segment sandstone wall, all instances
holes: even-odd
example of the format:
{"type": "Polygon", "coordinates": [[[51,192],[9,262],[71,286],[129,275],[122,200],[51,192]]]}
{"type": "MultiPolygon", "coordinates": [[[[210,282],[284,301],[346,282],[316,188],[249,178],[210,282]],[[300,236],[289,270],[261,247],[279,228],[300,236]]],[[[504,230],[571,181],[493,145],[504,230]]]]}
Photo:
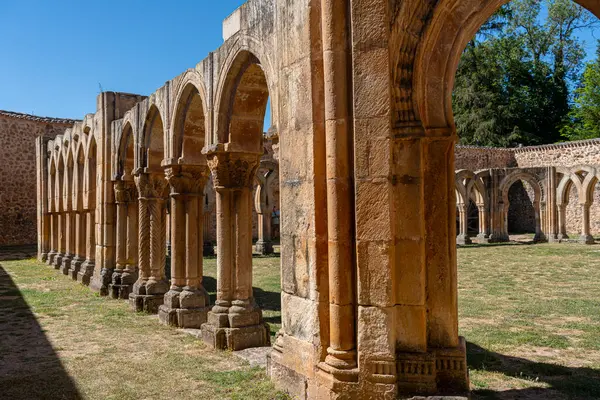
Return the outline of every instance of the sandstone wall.
{"type": "Polygon", "coordinates": [[[545,166],[570,167],[580,165],[600,165],[600,139],[590,140],[530,147],[526,147],[514,149],[514,156],[519,167],[536,167],[545,166]]]}
{"type": "Polygon", "coordinates": [[[455,153],[455,170],[466,169],[476,171],[481,169],[494,168],[499,168],[516,167],[517,163],[515,159],[513,149],[493,148],[469,146],[456,146],[455,153]]]}
{"type": "Polygon", "coordinates": [[[71,126],[76,121],[37,117],[29,115],[4,111],[0,111],[0,246],[14,245],[33,244],[37,242],[36,229],[36,167],[35,138],[41,135],[52,137],[64,133],[65,129],[71,126]]]}

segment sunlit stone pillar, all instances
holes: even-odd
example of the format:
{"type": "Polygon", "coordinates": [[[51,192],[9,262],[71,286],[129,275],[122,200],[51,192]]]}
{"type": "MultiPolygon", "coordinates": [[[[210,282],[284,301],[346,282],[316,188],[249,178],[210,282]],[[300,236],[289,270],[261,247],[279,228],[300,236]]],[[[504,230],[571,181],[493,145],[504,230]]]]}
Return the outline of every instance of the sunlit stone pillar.
{"type": "Polygon", "coordinates": [[[593,237],[590,233],[590,223],[589,219],[590,209],[590,203],[581,203],[582,213],[582,229],[580,238],[579,242],[583,244],[594,244],[595,242],[593,237]]]}
{"type": "Polygon", "coordinates": [[[85,225],[85,260],[78,271],[77,280],[86,285],[89,285],[94,271],[95,263],[95,252],[96,248],[95,231],[96,227],[95,222],[95,210],[86,210],[85,215],[86,220],[85,225]]]}
{"type": "Polygon", "coordinates": [[[257,214],[258,218],[258,240],[256,244],[256,251],[261,254],[266,255],[272,254],[274,250],[273,249],[272,239],[271,212],[263,207],[261,207],[261,212],[257,214]]]}
{"type": "Polygon", "coordinates": [[[204,218],[203,213],[203,189],[208,176],[208,170],[207,166],[176,165],[166,168],[165,174],[171,188],[171,238],[172,242],[171,253],[171,286],[169,292],[165,293],[164,303],[159,309],[159,319],[165,324],[185,328],[200,328],[207,319],[209,300],[208,294],[202,285],[203,265],[202,255],[204,218]]]}
{"type": "Polygon", "coordinates": [[[488,222],[489,214],[486,204],[482,203],[478,203],[477,206],[478,210],[479,228],[479,232],[477,237],[478,243],[488,243],[490,235],[488,222]]]}
{"type": "Polygon", "coordinates": [[[127,223],[126,246],[126,265],[121,277],[121,285],[129,287],[128,294],[131,290],[131,288],[137,279],[138,245],[138,217],[139,209],[137,199],[137,190],[133,184],[127,207],[127,223]]]}
{"type": "Polygon", "coordinates": [[[57,255],[57,245],[58,241],[57,226],[57,213],[50,213],[49,218],[50,231],[49,233],[50,249],[46,263],[49,265],[53,264],[55,256],[57,255]]]}
{"type": "Polygon", "coordinates": [[[268,325],[263,322],[261,309],[255,304],[252,288],[252,187],[254,176],[258,167],[261,154],[227,152],[222,144],[211,148],[207,155],[208,161],[217,195],[217,297],[215,305],[208,314],[207,323],[202,325],[202,334],[204,341],[215,348],[236,350],[267,345],[270,341],[268,325]]]}
{"type": "Polygon", "coordinates": [[[54,265],[55,269],[59,269],[62,264],[63,258],[65,255],[66,250],[65,221],[65,212],[57,212],[57,236],[56,234],[57,241],[57,245],[58,251],[54,259],[54,265]]]}
{"type": "Polygon", "coordinates": [[[558,207],[558,225],[559,229],[558,236],[558,240],[560,241],[564,240],[569,239],[566,228],[566,212],[567,204],[559,204],[558,207]]]}
{"type": "Polygon", "coordinates": [[[133,276],[136,271],[131,271],[131,267],[134,262],[128,256],[131,252],[130,248],[133,240],[135,243],[137,239],[129,238],[130,235],[137,237],[137,231],[134,232],[128,227],[132,212],[137,214],[138,210],[134,207],[135,203],[134,199],[137,197],[137,190],[133,182],[119,180],[114,183],[116,206],[116,238],[115,242],[116,248],[116,267],[112,275],[109,287],[109,293],[112,298],[128,299],[132,286],[135,281],[133,276]],[[123,276],[127,270],[126,282],[123,281],[123,276]]]}
{"type": "Polygon", "coordinates": [[[74,257],[75,245],[75,223],[74,212],[69,211],[65,213],[65,232],[66,248],[65,252],[60,269],[63,274],[67,275],[74,257]]]}
{"type": "Polygon", "coordinates": [[[143,311],[151,313],[158,313],[158,308],[163,302],[164,295],[168,290],[169,286],[165,277],[166,245],[166,217],[165,200],[167,183],[162,174],[156,173],[151,174],[142,172],[135,175],[135,180],[139,195],[138,247],[139,251],[138,255],[139,275],[138,279],[133,286],[129,299],[132,308],[136,311],[143,311]]]}
{"type": "Polygon", "coordinates": [[[81,211],[77,211],[75,214],[75,248],[74,257],[71,263],[71,266],[69,270],[69,275],[73,280],[77,280],[78,273],[82,265],[86,259],[86,249],[85,242],[86,228],[85,224],[86,222],[86,218],[85,213],[81,211]]]}
{"type": "Polygon", "coordinates": [[[456,243],[460,245],[471,244],[472,242],[468,234],[468,205],[464,204],[458,204],[457,208],[459,213],[459,233],[456,239],[456,243]]]}

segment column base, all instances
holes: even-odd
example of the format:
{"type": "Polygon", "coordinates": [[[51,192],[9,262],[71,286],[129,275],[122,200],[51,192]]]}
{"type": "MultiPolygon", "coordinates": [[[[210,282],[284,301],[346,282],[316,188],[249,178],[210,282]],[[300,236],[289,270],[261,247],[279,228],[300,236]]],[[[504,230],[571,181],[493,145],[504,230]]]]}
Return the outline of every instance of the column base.
{"type": "Polygon", "coordinates": [[[69,270],[71,267],[71,263],[73,259],[73,255],[71,254],[66,254],[63,258],[61,263],[60,270],[64,275],[68,275],[69,274],[69,270]]]}
{"type": "Polygon", "coordinates": [[[489,243],[505,243],[510,241],[510,239],[508,235],[493,234],[495,235],[491,235],[489,239],[489,243]]]}
{"type": "Polygon", "coordinates": [[[581,235],[578,241],[579,241],[579,243],[588,245],[596,243],[592,235],[581,235]]]}
{"type": "MultiPolygon", "coordinates": [[[[236,351],[254,347],[262,347],[270,345],[270,331],[267,323],[262,323],[258,325],[235,328],[220,328],[205,322],[201,327],[202,339],[208,345],[216,349],[236,351]]],[[[212,312],[209,312],[209,317],[212,312]]]]}
{"type": "Polygon", "coordinates": [[[132,309],[136,312],[145,312],[150,314],[154,314],[158,313],[159,307],[163,304],[164,298],[164,294],[147,295],[131,293],[129,296],[129,302],[132,309]]]}
{"type": "Polygon", "coordinates": [[[164,303],[159,308],[158,314],[160,322],[166,325],[182,328],[200,329],[202,325],[207,322],[207,315],[210,310],[209,303],[209,296],[204,288],[198,289],[185,289],[178,288],[169,290],[164,297],[164,303]]]}
{"type": "Polygon", "coordinates": [[[129,299],[129,297],[132,291],[132,285],[126,285],[110,283],[108,289],[108,295],[113,299],[120,299],[125,300],[129,299]]]}
{"type": "Polygon", "coordinates": [[[73,280],[77,280],[77,277],[80,269],[82,265],[85,261],[85,259],[81,257],[76,257],[71,261],[71,266],[68,272],[68,274],[73,280]]]}
{"type": "Polygon", "coordinates": [[[207,257],[211,257],[215,256],[215,253],[213,244],[210,242],[204,242],[203,247],[203,256],[207,257]]]}
{"type": "Polygon", "coordinates": [[[48,254],[47,252],[43,252],[38,255],[38,258],[39,262],[44,263],[46,262],[48,258],[48,254]]]}
{"type": "Polygon", "coordinates": [[[89,286],[91,282],[91,278],[92,278],[95,266],[95,265],[94,261],[88,260],[86,260],[81,266],[77,274],[77,281],[87,286],[89,286]]]}
{"type": "Polygon", "coordinates": [[[544,234],[536,234],[534,237],[533,242],[536,243],[543,243],[548,242],[548,240],[544,234]]]}
{"type": "Polygon", "coordinates": [[[53,263],[53,267],[58,270],[61,266],[62,264],[63,258],[65,255],[61,253],[57,253],[54,258],[53,263]]]}
{"type": "Polygon", "coordinates": [[[472,242],[471,238],[467,235],[458,235],[456,238],[456,244],[459,245],[465,245],[472,244],[472,242]]]}
{"type": "Polygon", "coordinates": [[[476,238],[478,243],[485,244],[490,243],[490,239],[489,235],[485,234],[478,234],[476,238]]]}
{"type": "Polygon", "coordinates": [[[274,251],[273,246],[271,241],[266,241],[258,240],[255,246],[255,251],[260,254],[265,255],[269,255],[274,253],[274,251]]]}
{"type": "Polygon", "coordinates": [[[46,261],[47,265],[53,265],[55,257],[58,254],[54,251],[50,251],[48,254],[46,261]]]}
{"type": "Polygon", "coordinates": [[[570,239],[568,235],[566,234],[558,234],[557,237],[558,238],[558,242],[562,242],[570,239]]]}

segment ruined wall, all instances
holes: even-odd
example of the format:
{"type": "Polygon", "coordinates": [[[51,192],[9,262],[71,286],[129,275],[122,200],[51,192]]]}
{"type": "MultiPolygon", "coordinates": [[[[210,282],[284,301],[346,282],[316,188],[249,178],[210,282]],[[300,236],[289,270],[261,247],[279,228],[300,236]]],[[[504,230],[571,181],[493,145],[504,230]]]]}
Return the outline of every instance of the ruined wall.
{"type": "Polygon", "coordinates": [[[513,149],[495,148],[468,146],[456,146],[455,151],[455,170],[466,169],[474,171],[490,168],[499,168],[516,167],[517,163],[515,159],[513,149]]]}
{"type": "Polygon", "coordinates": [[[41,135],[52,137],[62,133],[76,121],[38,117],[19,113],[0,111],[0,246],[33,244],[37,242],[36,229],[36,165],[35,138],[41,135]]]}
{"type": "Polygon", "coordinates": [[[519,167],[537,167],[546,166],[569,167],[580,165],[600,165],[600,139],[564,143],[520,148],[514,149],[514,155],[519,167]]]}

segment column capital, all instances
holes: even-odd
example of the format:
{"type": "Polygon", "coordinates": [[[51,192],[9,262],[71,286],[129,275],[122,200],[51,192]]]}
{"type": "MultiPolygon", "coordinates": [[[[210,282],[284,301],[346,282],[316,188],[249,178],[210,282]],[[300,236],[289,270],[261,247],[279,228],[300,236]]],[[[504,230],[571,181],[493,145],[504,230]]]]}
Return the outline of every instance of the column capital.
{"type": "Polygon", "coordinates": [[[116,203],[127,203],[135,201],[138,197],[138,193],[137,188],[134,182],[130,181],[116,180],[114,184],[115,199],[116,203]]]}
{"type": "Polygon", "coordinates": [[[214,148],[209,149],[206,153],[208,163],[213,179],[215,189],[231,189],[252,188],[254,181],[256,172],[258,168],[262,154],[258,153],[252,153],[228,151],[219,146],[214,148]]]}
{"type": "Polygon", "coordinates": [[[177,194],[199,194],[203,193],[204,187],[208,178],[209,170],[206,165],[181,165],[178,164],[174,165],[165,166],[165,177],[170,186],[172,195],[177,194]]]}
{"type": "Polygon", "coordinates": [[[154,173],[140,173],[134,176],[136,186],[139,194],[139,198],[143,199],[160,198],[165,198],[168,194],[168,183],[162,174],[154,173]]]}

